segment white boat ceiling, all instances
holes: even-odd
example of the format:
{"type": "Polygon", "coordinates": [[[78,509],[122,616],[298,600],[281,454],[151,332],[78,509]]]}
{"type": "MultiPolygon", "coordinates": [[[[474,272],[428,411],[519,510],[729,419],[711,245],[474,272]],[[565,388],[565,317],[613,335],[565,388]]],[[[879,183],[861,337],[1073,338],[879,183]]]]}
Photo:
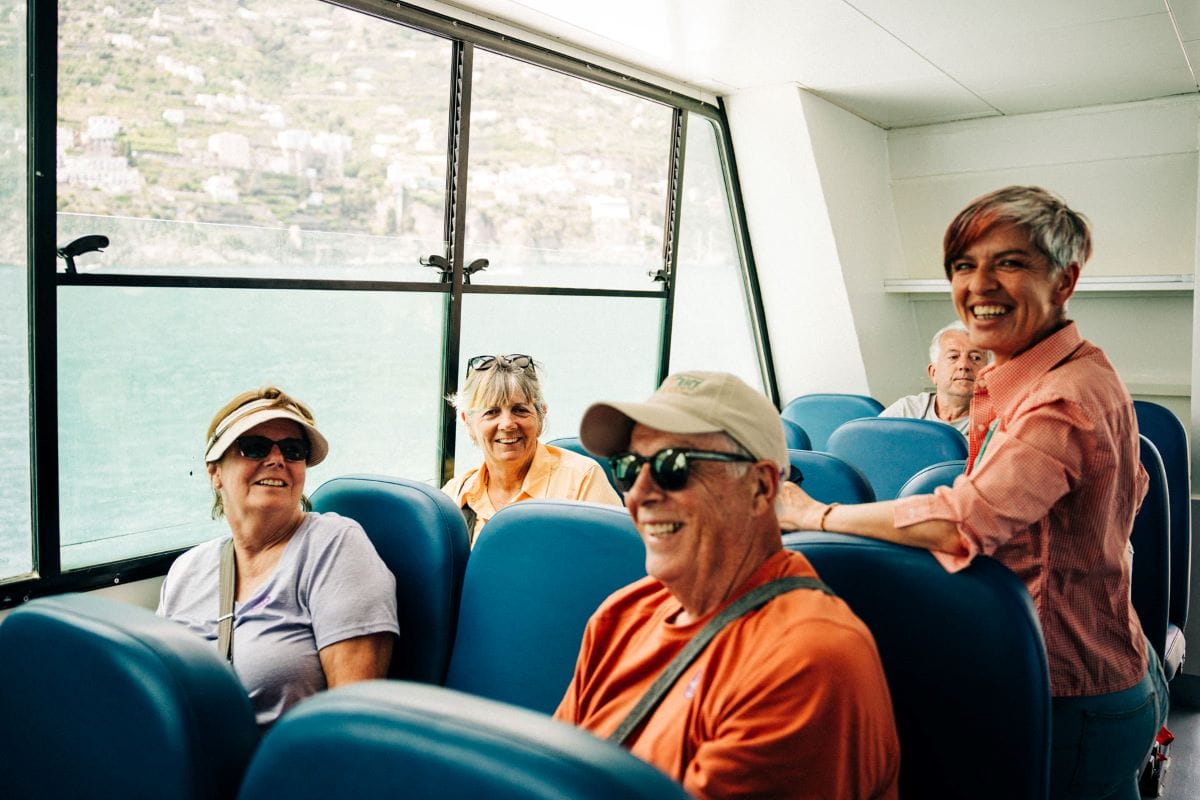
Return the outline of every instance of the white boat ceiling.
{"type": "Polygon", "coordinates": [[[885,129],[966,119],[1120,103],[1200,92],[1200,0],[649,0],[457,0],[448,4],[547,38],[722,96],[761,86],[792,82],[885,129]]]}

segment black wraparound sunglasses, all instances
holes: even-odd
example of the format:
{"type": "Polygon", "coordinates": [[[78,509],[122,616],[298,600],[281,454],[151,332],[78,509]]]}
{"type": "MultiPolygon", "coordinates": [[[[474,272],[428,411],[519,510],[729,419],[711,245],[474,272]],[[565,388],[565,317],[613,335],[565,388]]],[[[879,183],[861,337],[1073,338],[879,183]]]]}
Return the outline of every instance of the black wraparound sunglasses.
{"type": "Polygon", "coordinates": [[[752,463],[757,460],[753,457],[734,453],[676,448],[665,448],[649,456],[643,456],[630,452],[610,457],[609,461],[615,481],[622,492],[628,492],[636,481],[643,465],[649,464],[652,478],[659,487],[667,491],[678,491],[686,486],[693,462],[699,460],[752,463]]]}
{"type": "Polygon", "coordinates": [[[294,462],[307,461],[311,454],[311,448],[309,442],[302,438],[287,438],[275,440],[262,436],[248,435],[239,437],[235,442],[241,455],[247,459],[256,460],[266,459],[274,446],[278,446],[281,454],[285,460],[294,462]]]}
{"type": "Polygon", "coordinates": [[[505,366],[510,366],[516,369],[533,369],[533,358],[528,355],[514,353],[505,355],[480,355],[470,358],[467,362],[467,375],[474,371],[483,371],[493,368],[499,363],[505,366]]]}

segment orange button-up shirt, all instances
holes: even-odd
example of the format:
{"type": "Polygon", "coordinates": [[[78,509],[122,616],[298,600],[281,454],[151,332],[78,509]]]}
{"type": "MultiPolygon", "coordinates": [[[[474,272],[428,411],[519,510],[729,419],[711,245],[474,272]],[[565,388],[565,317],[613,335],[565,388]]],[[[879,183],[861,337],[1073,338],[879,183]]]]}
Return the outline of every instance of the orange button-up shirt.
{"type": "Polygon", "coordinates": [[[972,401],[967,474],[932,494],[896,500],[893,518],[897,528],[936,518],[956,523],[967,556],[934,553],[949,571],[964,568],[977,553],[990,554],[1010,568],[1024,583],[1033,600],[1045,636],[1053,696],[1090,696],[1124,690],[1136,684],[1146,670],[1146,640],[1130,599],[1132,556],[1129,540],[1134,517],[1147,490],[1148,478],[1140,463],[1138,431],[1131,397],[1102,350],[1082,339],[1073,322],[1004,364],[987,366],[978,373],[972,401]]]}
{"type": "MultiPolygon", "coordinates": [[[[624,506],[621,498],[613,488],[599,463],[586,456],[539,442],[534,456],[520,490],[511,502],[533,499],[553,499],[574,500],[619,506],[624,506]]],[[[460,506],[469,505],[476,513],[475,529],[469,533],[472,546],[482,526],[497,512],[489,497],[487,490],[489,476],[487,467],[485,463],[477,469],[469,470],[451,479],[442,489],[460,506]]]]}

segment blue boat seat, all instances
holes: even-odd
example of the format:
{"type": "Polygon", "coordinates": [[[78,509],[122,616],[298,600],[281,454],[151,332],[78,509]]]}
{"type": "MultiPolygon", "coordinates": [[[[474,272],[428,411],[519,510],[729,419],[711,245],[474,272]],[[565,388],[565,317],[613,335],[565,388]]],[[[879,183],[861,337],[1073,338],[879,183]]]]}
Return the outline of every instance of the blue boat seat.
{"type": "Polygon", "coordinates": [[[802,488],[812,497],[820,502],[850,504],[873,502],[876,498],[867,478],[852,465],[832,454],[818,451],[788,449],[791,466],[803,475],[802,488]]]}
{"type": "Polygon", "coordinates": [[[848,420],[876,416],[883,410],[884,406],[872,397],[864,395],[839,393],[813,393],[797,397],[787,403],[781,411],[781,416],[795,422],[805,430],[810,440],[812,449],[826,451],[829,437],[835,429],[848,420]]]}
{"type": "Polygon", "coordinates": [[[557,707],[573,674],[586,622],[609,593],[645,576],[645,550],[626,509],[569,501],[529,500],[502,508],[482,530],[469,559],[464,580],[458,627],[445,686],[551,714],[557,707]]]}
{"type": "Polygon", "coordinates": [[[623,493],[617,485],[612,473],[608,459],[591,453],[586,450],[578,437],[561,437],[545,443],[559,448],[587,456],[600,464],[610,484],[620,497],[623,493]]]}
{"type": "Polygon", "coordinates": [[[920,469],[905,482],[897,494],[897,498],[923,494],[932,494],[938,486],[952,486],[955,479],[965,471],[966,459],[954,459],[933,464],[920,469]]]}
{"type": "Polygon", "coordinates": [[[330,798],[403,798],[407,800],[611,800],[688,800],[682,786],[618,746],[538,713],[435,686],[401,681],[367,681],[321,693],[292,709],[270,730],[254,758],[239,796],[240,800],[326,800],[330,798]]]}
{"type": "Polygon", "coordinates": [[[970,798],[974,800],[1046,800],[1048,791],[1051,708],[1047,657],[1037,615],[1025,587],[1007,568],[987,557],[977,557],[967,569],[951,575],[927,551],[848,535],[797,532],[784,535],[785,546],[804,553],[824,580],[868,626],[875,638],[892,697],[901,748],[900,798],[970,798]]]}
{"type": "Polygon", "coordinates": [[[464,518],[451,499],[439,489],[411,480],[375,475],[349,475],[331,479],[320,486],[312,495],[313,510],[338,513],[361,524],[380,556],[396,578],[400,638],[394,650],[388,677],[442,683],[450,658],[462,582],[469,550],[464,518]]]}
{"type": "Polygon", "coordinates": [[[1149,477],[1148,491],[1134,520],[1131,536],[1133,551],[1132,584],[1131,591],[1133,604],[1145,634],[1161,660],[1165,661],[1171,585],[1171,541],[1167,487],[1164,467],[1156,447],[1146,436],[1140,435],[1140,452],[1141,462],[1149,477]]]}
{"type": "Polygon", "coordinates": [[[803,450],[812,450],[812,443],[810,437],[803,427],[796,422],[790,419],[781,416],[781,420],[784,430],[786,444],[788,449],[803,450]]]}
{"type": "Polygon", "coordinates": [[[1134,405],[1140,432],[1154,443],[1162,459],[1167,482],[1171,537],[1171,583],[1166,649],[1164,664],[1168,678],[1178,673],[1186,656],[1186,644],[1183,633],[1188,618],[1192,549],[1189,464],[1187,433],[1181,421],[1166,407],[1149,401],[1135,400],[1134,405]]]}
{"type": "Polygon", "coordinates": [[[858,468],[869,480],[877,498],[881,500],[894,499],[906,481],[925,466],[950,460],[967,459],[967,440],[954,428],[938,421],[889,417],[876,417],[847,421],[831,434],[827,450],[858,468]]]}
{"type": "Polygon", "coordinates": [[[212,646],[183,627],[144,609],[92,594],[66,594],[33,600],[13,611],[0,625],[0,749],[4,762],[1,795],[14,798],[178,798],[182,800],[215,800],[233,796],[260,736],[250,702],[238,677],[212,646]]]}

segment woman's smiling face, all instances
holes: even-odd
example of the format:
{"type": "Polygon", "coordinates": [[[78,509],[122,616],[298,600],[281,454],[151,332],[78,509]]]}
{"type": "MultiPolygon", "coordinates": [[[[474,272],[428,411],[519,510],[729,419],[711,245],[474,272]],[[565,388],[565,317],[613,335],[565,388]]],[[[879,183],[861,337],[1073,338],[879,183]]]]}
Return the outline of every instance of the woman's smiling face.
{"type": "Polygon", "coordinates": [[[1052,262],[1031,241],[1024,228],[1010,223],[1001,223],[994,226],[950,263],[951,291],[957,313],[968,329],[971,341],[975,346],[992,351],[997,364],[1003,363],[1030,348],[1059,328],[1065,318],[1065,306],[1074,289],[1079,273],[1079,265],[1072,262],[1052,277],[1052,262]]]}
{"type": "MultiPolygon", "coordinates": [[[[302,461],[287,461],[281,454],[278,446],[273,446],[263,459],[252,459],[242,456],[236,440],[226,451],[219,461],[210,463],[208,467],[213,487],[221,493],[224,511],[232,524],[250,514],[287,516],[299,513],[306,475],[306,463],[302,461]]],[[[277,441],[288,438],[304,438],[304,431],[298,423],[277,418],[260,424],[246,431],[245,436],[263,436],[277,441]]]]}
{"type": "Polygon", "coordinates": [[[492,470],[502,464],[528,467],[535,453],[542,426],[540,416],[534,404],[524,397],[514,394],[504,404],[476,409],[464,414],[464,422],[470,431],[472,439],[482,450],[486,462],[492,470]]]}

